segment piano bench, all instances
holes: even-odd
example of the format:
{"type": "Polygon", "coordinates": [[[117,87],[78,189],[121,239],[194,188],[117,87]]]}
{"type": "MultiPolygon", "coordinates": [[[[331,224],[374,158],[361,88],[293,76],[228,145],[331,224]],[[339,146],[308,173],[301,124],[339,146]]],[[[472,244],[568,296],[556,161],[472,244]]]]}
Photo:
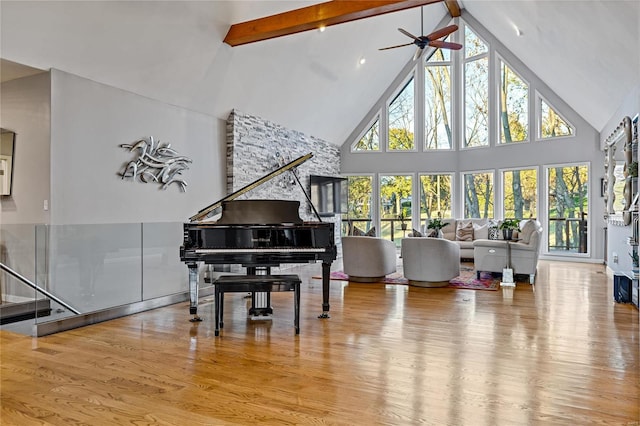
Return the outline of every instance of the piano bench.
{"type": "Polygon", "coordinates": [[[294,319],[295,333],[299,335],[300,287],[301,280],[298,275],[221,275],[213,282],[215,299],[214,304],[215,328],[215,336],[219,336],[219,331],[224,325],[223,320],[224,292],[261,292],[284,291],[294,291],[294,319]]]}

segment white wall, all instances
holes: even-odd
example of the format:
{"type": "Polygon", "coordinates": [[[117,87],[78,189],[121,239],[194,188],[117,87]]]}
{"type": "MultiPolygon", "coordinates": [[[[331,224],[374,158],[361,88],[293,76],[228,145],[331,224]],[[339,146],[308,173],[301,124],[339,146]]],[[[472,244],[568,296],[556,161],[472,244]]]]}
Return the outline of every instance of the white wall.
{"type": "MultiPolygon", "coordinates": [[[[43,202],[50,199],[50,76],[48,72],[36,75],[9,81],[0,85],[0,127],[14,131],[16,135],[13,168],[13,182],[12,195],[0,197],[0,261],[31,280],[35,280],[36,261],[35,252],[36,248],[35,225],[49,223],[49,212],[44,210],[43,202]]],[[[0,273],[0,281],[5,297],[9,295],[25,297],[34,293],[5,273],[0,273]]]]}
{"type": "Polygon", "coordinates": [[[50,199],[50,76],[48,72],[3,83],[0,88],[1,102],[0,127],[14,131],[16,135],[13,169],[13,188],[12,195],[8,197],[1,197],[1,209],[0,224],[48,223],[49,215],[43,208],[43,201],[50,199]]]}
{"type": "Polygon", "coordinates": [[[225,157],[225,122],[210,116],[170,105],[56,70],[52,70],[51,121],[51,224],[119,223],[184,221],[199,210],[224,195],[225,157]],[[189,183],[185,194],[175,184],[162,191],[159,184],[137,182],[117,176],[124,164],[134,159],[135,155],[119,146],[150,136],[170,144],[180,154],[190,158],[194,161],[182,177],[189,183]]]}

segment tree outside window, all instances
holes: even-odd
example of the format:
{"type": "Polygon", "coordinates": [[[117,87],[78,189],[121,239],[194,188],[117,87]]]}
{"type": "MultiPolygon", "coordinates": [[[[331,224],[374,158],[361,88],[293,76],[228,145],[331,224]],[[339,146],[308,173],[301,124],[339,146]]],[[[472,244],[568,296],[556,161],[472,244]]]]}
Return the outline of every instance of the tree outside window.
{"type": "Polygon", "coordinates": [[[528,85],[509,67],[505,63],[501,61],[500,99],[500,129],[501,143],[508,143],[526,141],[528,138],[528,85]]]}
{"type": "MultiPolygon", "coordinates": [[[[442,49],[437,49],[427,62],[425,68],[425,149],[452,149],[451,98],[451,68],[450,63],[445,62],[445,56],[442,49]]],[[[446,51],[447,62],[451,52],[446,51]]]]}
{"type": "Polygon", "coordinates": [[[389,150],[415,150],[414,137],[414,80],[412,76],[405,86],[389,105],[389,143],[389,150]]]}
{"type": "Polygon", "coordinates": [[[553,252],[562,251],[587,253],[587,235],[586,231],[588,204],[588,180],[589,176],[588,165],[584,164],[554,167],[548,169],[548,216],[549,220],[548,233],[548,250],[553,252]]]}
{"type": "Polygon", "coordinates": [[[537,207],[536,203],[537,197],[537,169],[521,169],[519,170],[513,170],[503,171],[502,176],[504,201],[503,206],[503,218],[513,218],[520,219],[533,218],[537,217],[537,207]]]}
{"type": "Polygon", "coordinates": [[[402,235],[401,223],[404,221],[411,222],[411,215],[412,199],[411,199],[413,179],[412,175],[380,175],[380,208],[381,230],[379,235],[384,238],[398,240],[402,235]]]}
{"type": "Polygon", "coordinates": [[[425,175],[420,175],[420,215],[421,220],[435,218],[452,218],[452,174],[427,174],[425,175]]]}
{"type": "Polygon", "coordinates": [[[479,172],[477,173],[467,173],[463,174],[464,190],[464,218],[494,218],[493,174],[490,172],[479,172]]]}

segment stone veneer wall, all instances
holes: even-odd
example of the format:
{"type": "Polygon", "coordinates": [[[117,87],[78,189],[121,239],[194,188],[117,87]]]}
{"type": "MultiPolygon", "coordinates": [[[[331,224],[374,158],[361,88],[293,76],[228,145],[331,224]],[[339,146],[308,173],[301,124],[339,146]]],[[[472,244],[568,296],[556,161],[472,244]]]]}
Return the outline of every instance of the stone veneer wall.
{"type": "MultiPolygon", "coordinates": [[[[297,167],[297,176],[309,195],[309,175],[339,176],[340,168],[340,148],[328,142],[279,125],[256,116],[233,110],[228,117],[226,129],[227,147],[226,155],[227,177],[227,193],[234,192],[287,163],[309,153],[313,153],[313,157],[297,167]]],[[[239,199],[275,199],[300,201],[300,217],[304,220],[317,221],[304,194],[291,174],[286,172],[240,196],[239,199]]],[[[322,217],[323,222],[335,222],[336,242],[340,254],[340,214],[333,217],[322,217]]]]}
{"type": "MultiPolygon", "coordinates": [[[[246,114],[233,110],[227,121],[227,191],[230,193],[239,189],[285,164],[311,152],[314,157],[297,167],[298,178],[307,191],[309,191],[309,175],[339,176],[340,168],[340,152],[339,147],[317,138],[286,128],[253,115],[246,114]]],[[[290,173],[286,172],[252,190],[239,198],[250,199],[270,199],[299,200],[301,204],[300,215],[304,220],[315,220],[306,198],[290,173]]]]}

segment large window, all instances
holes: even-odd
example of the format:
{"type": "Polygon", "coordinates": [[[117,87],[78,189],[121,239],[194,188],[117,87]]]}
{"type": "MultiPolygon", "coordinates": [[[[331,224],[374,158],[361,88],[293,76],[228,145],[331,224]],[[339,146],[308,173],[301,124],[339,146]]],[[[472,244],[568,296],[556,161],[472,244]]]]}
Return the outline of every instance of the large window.
{"type": "Polygon", "coordinates": [[[528,123],[529,117],[528,113],[529,93],[528,85],[504,62],[500,60],[500,117],[499,115],[500,143],[522,142],[528,140],[528,123]]]}
{"type": "Polygon", "coordinates": [[[419,176],[420,182],[420,216],[421,222],[425,219],[438,218],[452,218],[452,174],[424,174],[419,176]]]}
{"type": "Polygon", "coordinates": [[[558,113],[550,104],[540,97],[538,99],[540,111],[539,119],[540,125],[540,138],[546,139],[548,138],[572,136],[574,133],[573,126],[558,113]]]}
{"type": "Polygon", "coordinates": [[[354,145],[353,148],[354,151],[380,151],[379,136],[380,128],[379,118],[376,119],[369,129],[365,133],[354,145]]]}
{"type": "Polygon", "coordinates": [[[492,172],[477,172],[475,173],[467,173],[463,174],[464,197],[464,218],[494,218],[494,194],[493,185],[494,177],[492,172]]]}
{"type": "Polygon", "coordinates": [[[347,209],[346,222],[341,234],[345,235],[349,233],[351,227],[356,226],[363,231],[367,231],[371,228],[373,201],[372,197],[373,193],[373,176],[347,176],[348,191],[347,192],[347,209]]]}
{"type": "Polygon", "coordinates": [[[464,47],[464,97],[465,147],[471,147],[488,146],[489,142],[488,122],[489,108],[488,102],[489,98],[489,87],[488,45],[481,40],[468,26],[464,25],[465,30],[464,47]]]}
{"type": "Polygon", "coordinates": [[[411,223],[412,201],[411,197],[413,179],[412,175],[381,175],[379,179],[380,185],[380,215],[381,229],[379,235],[384,238],[398,241],[403,237],[406,230],[406,226],[411,223]]]}
{"type": "Polygon", "coordinates": [[[503,194],[503,218],[514,218],[521,219],[538,217],[537,208],[537,169],[520,169],[516,170],[506,170],[502,172],[503,194]]]}
{"type": "Polygon", "coordinates": [[[414,135],[414,79],[412,77],[389,105],[388,119],[389,123],[388,144],[390,150],[415,150],[414,135]]]}
{"type": "Polygon", "coordinates": [[[548,190],[548,252],[557,252],[587,253],[587,227],[589,172],[588,165],[584,164],[564,165],[547,168],[548,190]]]}
{"type": "Polygon", "coordinates": [[[447,149],[452,149],[451,98],[451,75],[450,54],[450,50],[437,49],[426,62],[425,71],[425,143],[424,148],[428,150],[447,149]]]}

